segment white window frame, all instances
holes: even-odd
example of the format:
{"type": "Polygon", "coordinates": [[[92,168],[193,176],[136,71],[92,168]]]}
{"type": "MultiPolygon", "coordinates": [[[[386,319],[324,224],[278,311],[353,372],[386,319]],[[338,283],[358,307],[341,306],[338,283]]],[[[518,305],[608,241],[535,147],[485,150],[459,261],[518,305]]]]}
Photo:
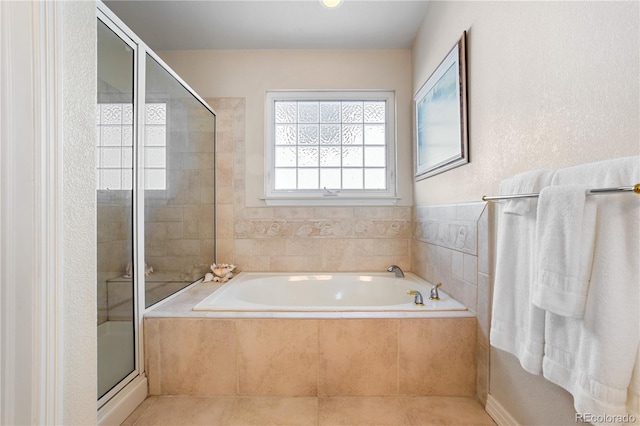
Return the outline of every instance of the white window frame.
{"type": "Polygon", "coordinates": [[[396,171],[396,143],[395,116],[396,108],[394,91],[380,90],[344,91],[267,91],[265,109],[265,194],[263,199],[268,206],[291,206],[310,205],[314,206],[339,205],[394,205],[398,201],[396,171]],[[274,189],[275,181],[275,101],[386,101],[386,107],[386,135],[385,139],[386,155],[386,190],[342,190],[338,191],[328,190],[278,190],[274,189]]]}

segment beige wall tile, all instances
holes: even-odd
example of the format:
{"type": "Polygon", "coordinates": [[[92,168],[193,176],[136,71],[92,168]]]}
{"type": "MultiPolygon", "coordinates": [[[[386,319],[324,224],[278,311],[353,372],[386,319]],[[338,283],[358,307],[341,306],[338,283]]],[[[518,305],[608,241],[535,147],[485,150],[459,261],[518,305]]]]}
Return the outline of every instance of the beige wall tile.
{"type": "Polygon", "coordinates": [[[182,206],[158,206],[151,208],[145,208],[145,221],[162,222],[179,222],[183,220],[183,210],[182,206]]]}
{"type": "Polygon", "coordinates": [[[233,168],[234,164],[233,159],[233,154],[229,152],[225,152],[221,153],[218,153],[216,157],[216,184],[222,186],[231,186],[233,181],[233,168]]]}
{"type": "Polygon", "coordinates": [[[322,259],[316,256],[273,256],[270,258],[269,271],[274,272],[304,272],[309,271],[309,272],[322,270],[322,259]]]}
{"type": "Polygon", "coordinates": [[[398,321],[385,319],[357,320],[319,320],[319,343],[320,347],[318,381],[318,395],[396,395],[398,391],[398,372],[397,368],[398,358],[398,321]]]}
{"type": "Polygon", "coordinates": [[[164,223],[166,230],[166,238],[169,240],[176,239],[180,239],[184,238],[184,222],[167,222],[164,223]]]}
{"type": "Polygon", "coordinates": [[[240,252],[236,251],[235,256],[235,260],[234,262],[238,268],[238,272],[245,271],[249,271],[260,272],[269,271],[270,257],[268,256],[258,256],[246,255],[240,252]]]}
{"type": "Polygon", "coordinates": [[[172,240],[168,245],[167,243],[166,252],[167,256],[200,256],[200,239],[182,239],[178,240],[172,240]]]}
{"type": "Polygon", "coordinates": [[[222,204],[217,206],[216,225],[217,226],[216,231],[218,238],[233,238],[234,232],[234,220],[233,205],[226,204],[222,204]]]}
{"type": "Polygon", "coordinates": [[[244,395],[273,395],[290,396],[317,395],[317,386],[318,320],[292,320],[266,319],[248,320],[237,320],[238,346],[238,374],[239,394],[244,395]]]}
{"type": "Polygon", "coordinates": [[[209,265],[215,262],[215,251],[216,241],[213,239],[199,239],[200,245],[200,262],[209,265]]]}
{"type": "Polygon", "coordinates": [[[322,256],[322,241],[318,239],[285,239],[284,254],[285,256],[292,255],[315,256],[322,256]]]}
{"type": "Polygon", "coordinates": [[[159,374],[159,394],[194,395],[206,396],[217,395],[237,395],[236,332],[236,325],[234,320],[167,318],[160,318],[159,322],[158,363],[158,372],[149,371],[149,374],[159,374]]]}
{"type": "Polygon", "coordinates": [[[160,362],[160,337],[159,326],[160,320],[156,319],[144,318],[144,325],[145,357],[145,369],[148,379],[148,390],[150,395],[159,395],[161,391],[160,384],[160,379],[162,374],[160,362]]]}
{"type": "Polygon", "coordinates": [[[236,263],[235,256],[235,241],[232,239],[216,239],[216,258],[219,263],[236,263]]]}
{"type": "Polygon", "coordinates": [[[407,395],[447,395],[470,396],[474,395],[476,387],[475,344],[475,318],[448,318],[444,319],[409,319],[400,322],[399,341],[399,393],[407,395]]]}

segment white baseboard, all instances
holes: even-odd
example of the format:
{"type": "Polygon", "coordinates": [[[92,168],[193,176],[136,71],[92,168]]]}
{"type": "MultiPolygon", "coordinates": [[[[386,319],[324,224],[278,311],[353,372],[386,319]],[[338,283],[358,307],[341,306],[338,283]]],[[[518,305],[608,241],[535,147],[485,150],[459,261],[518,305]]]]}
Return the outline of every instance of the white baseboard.
{"type": "Polygon", "coordinates": [[[102,407],[98,411],[97,425],[101,426],[108,426],[113,425],[118,426],[147,398],[147,378],[139,376],[135,379],[102,407]]]}
{"type": "Polygon", "coordinates": [[[488,395],[487,402],[485,407],[485,411],[491,416],[498,426],[520,426],[519,424],[511,415],[492,395],[488,395]]]}

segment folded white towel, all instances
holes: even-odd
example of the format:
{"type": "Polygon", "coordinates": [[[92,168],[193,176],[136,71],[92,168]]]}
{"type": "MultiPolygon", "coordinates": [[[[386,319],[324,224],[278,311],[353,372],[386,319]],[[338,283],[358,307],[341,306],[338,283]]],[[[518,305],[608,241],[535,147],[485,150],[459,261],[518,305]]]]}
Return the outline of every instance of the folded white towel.
{"type": "MultiPolygon", "coordinates": [[[[528,194],[537,192],[540,187],[537,183],[542,176],[548,176],[551,170],[544,168],[524,172],[502,181],[500,187],[500,194],[506,195],[523,194],[528,194]]],[[[517,198],[507,200],[501,204],[503,214],[522,215],[530,211],[532,204],[536,202],[534,198],[517,198]]]]}
{"type": "MultiPolygon", "coordinates": [[[[544,345],[544,311],[531,304],[530,291],[534,268],[534,247],[536,216],[536,199],[518,201],[527,201],[524,205],[512,204],[508,214],[503,210],[498,212],[498,226],[496,252],[496,263],[490,339],[491,345],[515,355],[524,369],[533,374],[540,374],[542,370],[542,360],[544,345]],[[519,213],[514,215],[514,209],[519,213]]],[[[518,175],[501,183],[500,194],[512,194],[521,193],[522,188],[528,188],[525,192],[536,192],[550,183],[551,170],[539,170],[518,175]]]]}
{"type": "MultiPolygon", "coordinates": [[[[626,404],[640,341],[640,198],[632,194],[596,195],[588,198],[597,202],[595,245],[589,289],[583,318],[572,318],[560,316],[547,312],[545,319],[545,351],[543,365],[544,377],[569,391],[574,397],[574,408],[581,413],[620,415],[626,414],[626,404]]],[[[554,177],[554,184],[571,184],[574,177],[587,178],[579,182],[593,188],[626,186],[640,181],[640,158],[635,156],[569,168],[554,177]]]]}
{"type": "Polygon", "coordinates": [[[587,200],[586,192],[589,188],[585,185],[557,185],[543,188],[540,192],[537,211],[536,238],[536,259],[537,269],[534,274],[534,282],[532,288],[532,303],[542,309],[559,315],[579,318],[583,316],[588,292],[594,245],[596,210],[596,202],[592,199],[587,200]]]}

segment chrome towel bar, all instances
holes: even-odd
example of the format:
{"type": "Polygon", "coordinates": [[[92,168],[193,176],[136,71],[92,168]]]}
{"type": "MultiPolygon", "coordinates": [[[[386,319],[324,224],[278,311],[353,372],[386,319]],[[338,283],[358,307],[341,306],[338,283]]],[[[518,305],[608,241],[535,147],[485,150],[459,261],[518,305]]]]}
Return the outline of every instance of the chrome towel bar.
{"type": "MultiPolygon", "coordinates": [[[[640,194],[640,183],[633,186],[618,187],[610,188],[601,188],[591,189],[587,191],[587,195],[593,195],[609,193],[615,193],[632,192],[636,194],[640,194]]],[[[537,198],[539,195],[539,193],[531,193],[527,194],[504,195],[494,196],[483,196],[482,199],[484,201],[493,201],[510,199],[525,198],[537,198]]]]}

